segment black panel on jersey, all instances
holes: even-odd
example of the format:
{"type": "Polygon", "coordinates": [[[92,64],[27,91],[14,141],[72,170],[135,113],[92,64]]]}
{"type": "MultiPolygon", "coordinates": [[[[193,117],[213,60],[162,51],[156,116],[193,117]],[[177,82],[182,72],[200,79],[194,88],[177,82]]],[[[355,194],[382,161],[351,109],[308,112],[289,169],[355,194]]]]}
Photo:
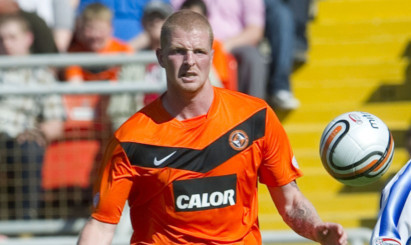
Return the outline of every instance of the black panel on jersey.
{"type": "Polygon", "coordinates": [[[266,109],[263,109],[254,114],[249,118],[240,124],[231,129],[202,150],[198,150],[189,148],[167,147],[129,142],[120,142],[131,164],[143,167],[158,168],[166,167],[186,170],[204,173],[210,171],[223,163],[237,154],[242,151],[233,149],[229,143],[229,138],[232,132],[239,130],[244,131],[248,137],[248,145],[243,149],[246,149],[254,141],[264,136],[265,131],[266,109]]]}
{"type": "Polygon", "coordinates": [[[234,173],[233,175],[217,176],[212,177],[183,180],[178,180],[173,182],[175,210],[179,212],[195,211],[211,209],[222,208],[237,204],[237,198],[236,190],[237,182],[237,177],[234,173]]]}

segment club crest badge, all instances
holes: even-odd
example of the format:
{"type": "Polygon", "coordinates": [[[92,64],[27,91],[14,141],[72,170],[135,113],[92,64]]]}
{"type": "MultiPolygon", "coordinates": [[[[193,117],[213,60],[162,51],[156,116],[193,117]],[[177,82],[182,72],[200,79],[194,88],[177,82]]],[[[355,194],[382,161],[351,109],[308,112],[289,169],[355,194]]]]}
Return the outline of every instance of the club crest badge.
{"type": "Polygon", "coordinates": [[[235,150],[239,151],[244,149],[248,146],[249,140],[249,138],[247,134],[242,130],[236,130],[232,132],[229,137],[229,143],[231,147],[235,150]]]}

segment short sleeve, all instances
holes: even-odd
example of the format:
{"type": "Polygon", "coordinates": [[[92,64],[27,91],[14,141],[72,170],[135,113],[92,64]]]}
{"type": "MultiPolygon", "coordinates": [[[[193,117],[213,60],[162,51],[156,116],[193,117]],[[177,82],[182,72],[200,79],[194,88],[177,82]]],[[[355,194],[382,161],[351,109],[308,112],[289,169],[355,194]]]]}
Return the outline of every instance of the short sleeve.
{"type": "Polygon", "coordinates": [[[265,6],[263,0],[243,0],[244,7],[243,8],[244,12],[244,16],[245,26],[253,25],[255,26],[264,27],[265,23],[265,6]]]}
{"type": "Polygon", "coordinates": [[[76,77],[83,77],[83,75],[82,68],[79,66],[69,66],[69,67],[65,69],[64,73],[65,77],[66,80],[70,80],[76,77]]]}
{"type": "Polygon", "coordinates": [[[99,166],[98,177],[94,185],[93,209],[92,217],[102,222],[115,224],[119,222],[125,204],[128,198],[130,190],[132,186],[132,181],[133,171],[120,145],[116,139],[113,139],[108,146],[101,165],[99,166]]]}
{"type": "Polygon", "coordinates": [[[302,172],[299,168],[291,147],[289,140],[283,127],[272,109],[268,107],[267,111],[266,124],[266,130],[264,138],[263,155],[263,161],[260,167],[259,172],[260,182],[269,186],[282,186],[289,183],[302,175],[302,172]]]}

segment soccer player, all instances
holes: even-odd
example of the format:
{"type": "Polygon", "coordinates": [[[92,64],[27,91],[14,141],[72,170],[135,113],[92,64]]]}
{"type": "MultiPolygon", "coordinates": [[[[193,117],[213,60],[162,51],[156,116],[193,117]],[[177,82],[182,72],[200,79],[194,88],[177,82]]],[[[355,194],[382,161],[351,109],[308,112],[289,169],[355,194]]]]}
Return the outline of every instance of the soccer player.
{"type": "Polygon", "coordinates": [[[302,175],[293,154],[285,132],[275,114],[265,101],[240,93],[212,86],[208,78],[213,56],[213,32],[206,18],[192,11],[182,10],[171,15],[163,25],[161,35],[161,48],[156,51],[159,63],[166,71],[167,91],[159,98],[135,114],[116,131],[115,136],[108,148],[99,172],[99,179],[95,188],[94,211],[80,234],[79,244],[110,244],[126,200],[128,200],[133,231],[130,244],[239,244],[254,245],[262,242],[258,224],[257,189],[258,180],[267,185],[276,206],[286,223],[299,234],[322,244],[332,245],[347,244],[345,231],[341,225],[322,221],[311,204],[298,189],[295,179],[302,175]]]}
{"type": "Polygon", "coordinates": [[[406,164],[388,183],[384,188],[382,192],[380,204],[381,209],[378,215],[377,223],[374,228],[370,244],[373,245],[407,245],[411,244],[411,159],[406,164]]]}

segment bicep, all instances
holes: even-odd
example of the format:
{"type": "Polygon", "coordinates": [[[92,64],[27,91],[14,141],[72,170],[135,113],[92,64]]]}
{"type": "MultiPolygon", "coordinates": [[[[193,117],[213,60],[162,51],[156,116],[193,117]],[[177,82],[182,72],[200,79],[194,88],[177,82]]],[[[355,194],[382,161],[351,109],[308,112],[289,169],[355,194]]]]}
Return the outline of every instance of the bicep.
{"type": "Polygon", "coordinates": [[[122,150],[122,148],[116,139],[113,139],[108,146],[98,171],[98,176],[94,184],[94,194],[93,203],[94,209],[92,213],[92,217],[104,222],[111,223],[115,223],[119,222],[122,212],[124,206],[128,197],[133,184],[133,180],[134,172],[122,150]]]}

